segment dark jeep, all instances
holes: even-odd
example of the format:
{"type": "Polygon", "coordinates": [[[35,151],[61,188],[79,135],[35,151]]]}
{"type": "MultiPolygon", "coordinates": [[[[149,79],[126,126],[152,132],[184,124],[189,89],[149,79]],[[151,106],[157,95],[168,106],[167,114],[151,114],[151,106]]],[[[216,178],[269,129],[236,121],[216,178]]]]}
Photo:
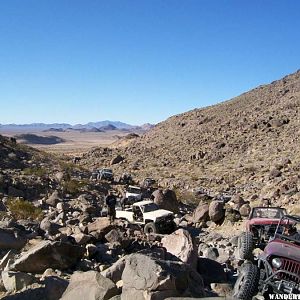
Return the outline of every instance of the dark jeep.
{"type": "MultiPolygon", "coordinates": [[[[247,300],[252,298],[258,292],[263,295],[267,299],[271,299],[270,294],[300,294],[300,216],[290,216],[286,215],[279,220],[274,235],[266,246],[263,253],[258,256],[256,265],[250,262],[243,265],[235,285],[233,295],[235,299],[247,300]]],[[[291,298],[283,298],[286,299],[293,299],[291,298]]]]}
{"type": "Polygon", "coordinates": [[[263,250],[270,237],[273,236],[277,225],[280,219],[286,214],[286,210],[282,208],[278,207],[254,207],[251,211],[248,219],[246,225],[246,231],[242,233],[239,237],[238,242],[238,255],[240,259],[250,259],[253,257],[252,253],[255,248],[259,248],[263,250]]]}
{"type": "Polygon", "coordinates": [[[110,169],[105,168],[100,170],[99,169],[98,175],[98,179],[103,180],[107,180],[113,182],[114,180],[113,171],[110,169]]]}

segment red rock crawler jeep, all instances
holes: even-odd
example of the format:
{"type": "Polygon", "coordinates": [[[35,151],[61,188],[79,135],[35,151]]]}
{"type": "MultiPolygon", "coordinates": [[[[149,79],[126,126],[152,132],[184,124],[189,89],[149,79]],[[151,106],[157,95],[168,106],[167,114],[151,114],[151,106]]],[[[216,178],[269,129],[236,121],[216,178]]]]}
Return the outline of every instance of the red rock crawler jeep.
{"type": "Polygon", "coordinates": [[[246,224],[246,231],[241,234],[238,240],[238,255],[240,259],[250,259],[253,257],[252,253],[255,248],[260,248],[263,250],[270,237],[273,236],[277,225],[280,219],[286,214],[286,210],[282,208],[278,207],[256,207],[251,210],[248,220],[246,224]]]}
{"type": "MultiPolygon", "coordinates": [[[[250,262],[243,265],[239,273],[239,275],[234,288],[233,299],[250,300],[258,292],[264,296],[264,299],[271,299],[270,294],[289,294],[300,295],[300,216],[291,216],[285,215],[278,223],[274,236],[266,246],[263,253],[258,256],[257,265],[250,262]]],[[[283,298],[286,299],[297,299],[296,298],[289,298],[283,298]]]]}

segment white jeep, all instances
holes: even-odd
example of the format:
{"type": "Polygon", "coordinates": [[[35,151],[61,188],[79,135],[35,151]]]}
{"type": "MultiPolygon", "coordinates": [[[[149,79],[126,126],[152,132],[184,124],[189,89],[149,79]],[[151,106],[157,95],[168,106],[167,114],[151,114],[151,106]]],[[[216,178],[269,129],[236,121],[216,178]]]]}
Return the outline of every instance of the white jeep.
{"type": "Polygon", "coordinates": [[[125,197],[130,201],[138,201],[142,200],[142,191],[140,187],[136,186],[128,186],[128,189],[127,187],[125,197]]]}
{"type": "Polygon", "coordinates": [[[126,220],[133,224],[137,224],[143,226],[144,226],[144,233],[170,233],[174,231],[176,227],[174,220],[174,216],[173,212],[159,208],[153,201],[149,200],[145,200],[143,201],[135,202],[131,207],[123,210],[116,210],[116,218],[126,220]]]}

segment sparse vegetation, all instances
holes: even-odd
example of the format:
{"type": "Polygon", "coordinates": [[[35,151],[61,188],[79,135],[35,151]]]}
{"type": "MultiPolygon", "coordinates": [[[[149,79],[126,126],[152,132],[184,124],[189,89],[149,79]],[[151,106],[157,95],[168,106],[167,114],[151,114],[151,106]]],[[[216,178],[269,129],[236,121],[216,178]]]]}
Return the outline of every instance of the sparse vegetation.
{"type": "Polygon", "coordinates": [[[87,185],[87,182],[85,181],[80,181],[72,179],[68,179],[70,180],[66,180],[62,183],[63,191],[66,193],[68,193],[73,195],[79,193],[81,188],[86,185],[87,185]]]}
{"type": "Polygon", "coordinates": [[[47,175],[48,172],[47,171],[45,168],[37,167],[34,167],[30,168],[25,168],[23,171],[24,174],[27,175],[34,175],[40,177],[47,175]]]}
{"type": "Polygon", "coordinates": [[[41,219],[43,214],[41,209],[34,206],[31,202],[19,199],[14,198],[10,198],[7,203],[8,210],[9,210],[12,216],[16,219],[24,219],[39,220],[41,219]]]}

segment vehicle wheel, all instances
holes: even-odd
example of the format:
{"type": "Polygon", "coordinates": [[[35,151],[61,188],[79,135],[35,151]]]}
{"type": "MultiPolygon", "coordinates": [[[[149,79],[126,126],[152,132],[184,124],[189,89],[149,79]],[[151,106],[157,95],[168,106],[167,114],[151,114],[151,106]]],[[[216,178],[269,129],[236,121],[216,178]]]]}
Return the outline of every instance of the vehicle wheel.
{"type": "Polygon", "coordinates": [[[253,256],[252,252],[254,248],[254,244],[253,235],[251,232],[243,232],[240,236],[238,240],[238,250],[239,258],[242,259],[251,259],[253,256]]]}
{"type": "Polygon", "coordinates": [[[157,231],[156,225],[152,222],[148,223],[147,223],[144,228],[144,233],[149,234],[154,233],[158,232],[157,231]]]}
{"type": "Polygon", "coordinates": [[[233,297],[234,299],[243,300],[250,300],[256,295],[258,291],[259,279],[259,271],[256,265],[255,265],[251,263],[248,263],[241,267],[240,273],[234,287],[233,293],[233,297]]]}

